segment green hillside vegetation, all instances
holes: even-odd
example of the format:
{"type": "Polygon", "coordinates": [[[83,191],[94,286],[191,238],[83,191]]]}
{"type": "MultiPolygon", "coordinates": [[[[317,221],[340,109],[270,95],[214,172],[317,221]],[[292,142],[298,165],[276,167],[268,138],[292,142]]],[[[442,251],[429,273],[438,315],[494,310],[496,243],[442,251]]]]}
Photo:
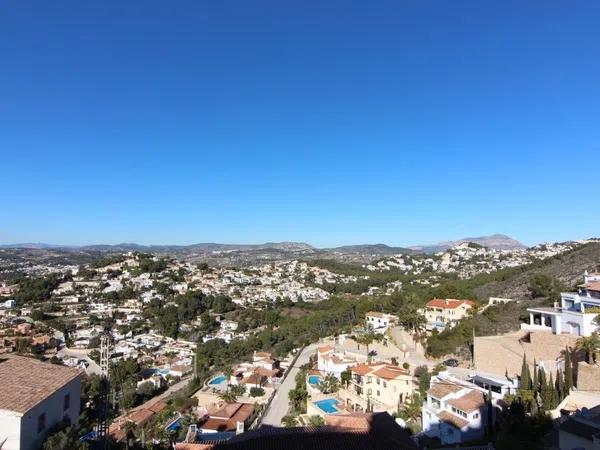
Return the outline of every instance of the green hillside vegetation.
{"type": "Polygon", "coordinates": [[[563,254],[527,265],[478,276],[468,280],[454,282],[475,293],[475,297],[484,300],[490,296],[514,298],[521,302],[489,307],[481,314],[476,314],[460,323],[455,327],[438,334],[433,334],[427,341],[427,351],[430,356],[439,357],[452,353],[460,353],[469,354],[473,334],[480,336],[502,334],[518,330],[521,322],[525,322],[528,318],[526,308],[544,305],[549,306],[560,299],[560,291],[575,290],[577,284],[581,284],[584,270],[596,270],[600,261],[600,244],[592,243],[563,254]]]}

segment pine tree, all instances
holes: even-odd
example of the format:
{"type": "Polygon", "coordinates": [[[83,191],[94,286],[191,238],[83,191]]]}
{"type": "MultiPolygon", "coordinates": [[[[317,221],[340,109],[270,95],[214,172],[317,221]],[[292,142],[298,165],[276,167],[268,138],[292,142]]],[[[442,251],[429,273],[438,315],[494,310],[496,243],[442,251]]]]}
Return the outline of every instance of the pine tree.
{"type": "Polygon", "coordinates": [[[570,351],[567,346],[565,349],[565,375],[564,373],[565,379],[565,396],[568,395],[573,387],[573,368],[570,351]]]}

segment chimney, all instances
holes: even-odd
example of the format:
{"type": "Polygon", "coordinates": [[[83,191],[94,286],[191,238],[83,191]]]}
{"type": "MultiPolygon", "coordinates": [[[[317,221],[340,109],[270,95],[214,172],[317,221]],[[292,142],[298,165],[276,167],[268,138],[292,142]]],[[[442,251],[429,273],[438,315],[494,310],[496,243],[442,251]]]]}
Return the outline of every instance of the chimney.
{"type": "Polygon", "coordinates": [[[244,422],[242,422],[238,421],[236,425],[236,435],[238,435],[244,433],[244,422]]]}

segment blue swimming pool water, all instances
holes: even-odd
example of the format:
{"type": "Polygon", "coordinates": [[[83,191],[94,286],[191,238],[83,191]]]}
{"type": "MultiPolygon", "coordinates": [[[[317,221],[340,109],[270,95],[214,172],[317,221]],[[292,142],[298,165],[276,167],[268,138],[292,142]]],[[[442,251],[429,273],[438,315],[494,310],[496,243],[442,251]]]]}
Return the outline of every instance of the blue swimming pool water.
{"type": "Polygon", "coordinates": [[[310,385],[316,385],[320,382],[321,378],[320,376],[316,375],[311,375],[308,377],[308,381],[310,385]]]}
{"type": "Polygon", "coordinates": [[[335,413],[339,411],[336,405],[340,402],[336,399],[332,398],[329,399],[325,399],[321,400],[315,402],[315,405],[320,409],[326,413],[330,414],[335,413]]]}
{"type": "Polygon", "coordinates": [[[166,427],[167,431],[172,431],[172,432],[176,431],[181,428],[181,419],[177,419],[177,420],[173,422],[166,427]]]}
{"type": "Polygon", "coordinates": [[[222,383],[226,380],[226,377],[222,375],[214,378],[207,384],[212,385],[218,385],[222,383]]]}

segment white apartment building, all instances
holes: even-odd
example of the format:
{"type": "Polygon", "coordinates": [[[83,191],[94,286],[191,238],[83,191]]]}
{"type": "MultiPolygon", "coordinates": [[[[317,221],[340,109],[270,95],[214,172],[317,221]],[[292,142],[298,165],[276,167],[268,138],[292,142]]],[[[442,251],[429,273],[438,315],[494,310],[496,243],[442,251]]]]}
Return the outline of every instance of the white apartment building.
{"type": "Polygon", "coordinates": [[[447,299],[432,299],[426,304],[425,308],[422,312],[426,320],[426,330],[438,329],[440,332],[446,328],[451,328],[459,321],[467,316],[475,305],[473,301],[469,300],[447,299]]]}
{"type": "MultiPolygon", "coordinates": [[[[485,390],[474,385],[461,382],[443,373],[431,379],[431,385],[422,409],[422,416],[423,430],[429,437],[440,439],[442,445],[458,444],[467,441],[480,439],[484,437],[487,431],[488,423],[488,408],[485,390]]],[[[499,393],[497,398],[501,398],[499,393]]]]}
{"type": "Polygon", "coordinates": [[[522,329],[530,331],[550,331],[555,334],[567,333],[579,336],[588,336],[600,328],[594,319],[600,312],[600,273],[592,273],[588,275],[587,271],[584,275],[584,284],[580,285],[578,293],[561,293],[561,300],[560,305],[556,304],[552,307],[540,307],[528,308],[529,316],[529,323],[520,325],[522,329]]]}
{"type": "Polygon", "coordinates": [[[80,410],[81,379],[78,370],[42,362],[33,358],[12,355],[0,357],[0,443],[6,440],[1,450],[36,450],[41,448],[51,429],[66,417],[73,424],[77,423],[80,410]]]}
{"type": "Polygon", "coordinates": [[[378,333],[384,333],[392,325],[398,323],[399,317],[394,315],[378,312],[368,312],[366,315],[366,327],[378,333]]]}

